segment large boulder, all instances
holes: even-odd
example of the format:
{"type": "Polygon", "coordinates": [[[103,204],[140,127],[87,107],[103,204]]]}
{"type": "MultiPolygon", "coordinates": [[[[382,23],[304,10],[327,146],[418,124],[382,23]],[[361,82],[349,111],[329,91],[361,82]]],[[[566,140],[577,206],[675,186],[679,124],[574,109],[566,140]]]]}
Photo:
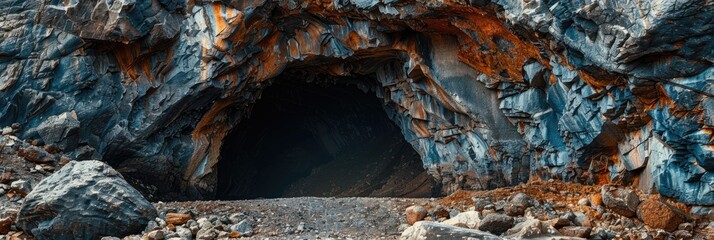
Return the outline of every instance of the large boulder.
{"type": "Polygon", "coordinates": [[[637,216],[647,225],[654,228],[664,229],[669,232],[677,230],[678,226],[686,221],[686,217],[684,213],[677,209],[663,202],[656,200],[649,200],[649,199],[641,202],[638,207],[637,212],[637,216]]]}
{"type": "Polygon", "coordinates": [[[74,161],[69,163],[60,170],[41,181],[26,197],[18,215],[17,226],[39,239],[97,239],[103,236],[124,236],[141,232],[149,221],[157,216],[157,210],[138,191],[130,186],[119,173],[103,162],[92,160],[88,161],[74,161]]]}
{"type": "Polygon", "coordinates": [[[472,229],[457,227],[441,223],[426,221],[420,221],[405,230],[404,231],[399,239],[404,240],[438,239],[478,239],[491,240],[502,239],[490,233],[472,229]]]}
{"type": "Polygon", "coordinates": [[[514,226],[514,220],[512,217],[502,214],[493,213],[486,216],[480,223],[478,227],[479,230],[486,231],[499,235],[505,232],[514,226]]]}
{"type": "Polygon", "coordinates": [[[510,197],[508,202],[504,205],[504,210],[507,215],[512,216],[519,216],[524,214],[526,209],[527,208],[531,205],[530,202],[530,198],[524,193],[516,193],[510,197]]]}
{"type": "Polygon", "coordinates": [[[630,189],[622,188],[611,185],[605,185],[601,188],[602,202],[606,208],[610,209],[616,213],[626,217],[634,217],[637,210],[637,207],[640,202],[640,199],[634,191],[630,189]]]}
{"type": "Polygon", "coordinates": [[[454,226],[461,227],[465,227],[473,229],[477,228],[482,218],[480,213],[476,211],[466,211],[468,212],[464,212],[460,213],[452,218],[449,219],[442,222],[442,223],[454,226]]]}
{"type": "Polygon", "coordinates": [[[427,211],[424,207],[416,205],[408,207],[405,211],[405,214],[407,222],[410,225],[414,224],[415,222],[423,220],[427,215],[427,211]]]}

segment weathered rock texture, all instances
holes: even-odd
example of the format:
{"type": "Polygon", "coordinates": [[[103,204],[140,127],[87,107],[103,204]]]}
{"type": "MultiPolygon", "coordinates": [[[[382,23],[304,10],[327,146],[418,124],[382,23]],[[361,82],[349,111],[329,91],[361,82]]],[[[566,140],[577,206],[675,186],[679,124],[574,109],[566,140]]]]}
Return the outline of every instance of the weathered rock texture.
{"type": "Polygon", "coordinates": [[[157,213],[153,205],[149,202],[135,189],[126,182],[119,173],[103,162],[92,160],[79,162],[73,161],[66,165],[60,170],[41,181],[24,200],[17,218],[17,226],[39,239],[95,239],[105,236],[124,236],[141,232],[149,221],[155,218],[157,213]]]}
{"type": "Polygon", "coordinates": [[[192,198],[213,196],[222,141],[227,132],[247,116],[263,90],[282,73],[305,78],[359,79],[383,101],[387,112],[421,156],[425,168],[443,184],[445,193],[461,188],[480,189],[517,184],[533,176],[591,183],[615,182],[635,185],[648,192],[658,192],[688,203],[714,204],[714,39],[714,1],[697,0],[671,1],[520,0],[328,1],[305,0],[248,1],[162,0],[116,1],[76,0],[72,1],[0,0],[0,63],[0,126],[18,122],[27,126],[21,136],[55,143],[76,158],[102,158],[129,176],[156,186],[161,193],[182,189],[178,193],[192,198]]]}
{"type": "Polygon", "coordinates": [[[419,221],[412,226],[406,229],[402,234],[400,238],[402,240],[439,239],[437,238],[458,239],[480,239],[493,240],[502,239],[497,236],[490,233],[472,229],[456,227],[450,225],[427,221],[419,221]]]}

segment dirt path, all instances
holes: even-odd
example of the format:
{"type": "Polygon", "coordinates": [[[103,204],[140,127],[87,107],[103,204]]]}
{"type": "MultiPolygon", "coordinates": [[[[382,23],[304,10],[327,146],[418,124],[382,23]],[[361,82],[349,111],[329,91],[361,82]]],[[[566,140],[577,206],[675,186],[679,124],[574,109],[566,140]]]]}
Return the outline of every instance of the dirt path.
{"type": "Polygon", "coordinates": [[[380,198],[330,198],[301,197],[291,198],[227,201],[208,201],[159,203],[155,204],[159,211],[184,211],[188,209],[193,209],[197,219],[203,217],[218,216],[229,216],[236,213],[243,213],[256,219],[255,234],[249,239],[263,239],[267,237],[271,239],[323,239],[327,238],[358,239],[396,239],[400,236],[399,225],[406,223],[403,212],[406,207],[416,204],[429,205],[434,202],[427,199],[380,198]]]}

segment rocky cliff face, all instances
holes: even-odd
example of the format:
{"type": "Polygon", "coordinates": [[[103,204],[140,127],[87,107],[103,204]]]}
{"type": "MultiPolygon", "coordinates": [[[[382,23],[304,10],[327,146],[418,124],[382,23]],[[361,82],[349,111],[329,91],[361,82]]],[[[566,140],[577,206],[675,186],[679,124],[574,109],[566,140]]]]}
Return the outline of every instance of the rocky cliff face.
{"type": "Polygon", "coordinates": [[[20,136],[55,144],[77,159],[101,158],[129,176],[156,187],[155,191],[197,198],[214,196],[222,143],[227,133],[246,117],[264,89],[285,73],[303,78],[360,79],[360,87],[371,90],[382,100],[391,119],[399,125],[405,138],[418,151],[428,172],[443,184],[445,193],[460,189],[483,189],[517,184],[534,177],[602,184],[612,182],[634,185],[648,192],[655,191],[691,204],[714,204],[714,2],[703,0],[667,1],[521,0],[333,1],[142,0],[130,1],[72,0],[0,0],[0,127],[18,122],[25,126],[20,136]]]}

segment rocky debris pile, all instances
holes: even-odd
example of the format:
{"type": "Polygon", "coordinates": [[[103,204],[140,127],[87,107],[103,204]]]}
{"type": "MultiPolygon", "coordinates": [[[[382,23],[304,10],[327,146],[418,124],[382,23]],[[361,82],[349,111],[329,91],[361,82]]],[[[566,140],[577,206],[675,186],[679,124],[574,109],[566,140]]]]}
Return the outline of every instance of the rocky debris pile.
{"type": "MultiPolygon", "coordinates": [[[[132,235],[124,237],[125,240],[147,240],[159,240],[163,239],[180,240],[193,239],[202,240],[250,237],[255,233],[256,219],[243,213],[234,213],[230,215],[212,215],[204,217],[200,217],[196,210],[188,209],[183,209],[179,211],[175,209],[169,209],[159,213],[158,217],[148,222],[141,235],[132,235]]],[[[305,231],[304,224],[301,228],[299,225],[296,231],[305,231]]],[[[105,237],[104,240],[119,239],[115,237],[105,237]]]]}
{"type": "Polygon", "coordinates": [[[126,182],[120,174],[108,165],[102,162],[94,160],[70,162],[61,169],[38,183],[25,199],[18,214],[16,226],[39,239],[95,239],[102,236],[124,236],[141,231],[152,218],[156,217],[156,209],[135,189],[126,182]]]}
{"type": "MultiPolygon", "coordinates": [[[[140,239],[157,240],[168,239],[177,240],[194,239],[201,240],[222,239],[246,237],[252,236],[255,231],[256,221],[253,217],[245,215],[244,213],[235,213],[229,216],[224,216],[213,215],[209,217],[196,217],[199,215],[194,211],[187,210],[179,212],[163,212],[156,218],[148,223],[144,230],[142,235],[134,235],[125,237],[124,239],[140,239]]],[[[114,238],[103,238],[106,239],[116,239],[114,238]]]]}
{"type": "Polygon", "coordinates": [[[127,236],[123,238],[129,240],[148,239],[162,235],[166,239],[204,239],[212,237],[219,239],[231,238],[252,239],[398,239],[403,230],[409,227],[404,216],[404,211],[408,206],[415,205],[425,206],[431,212],[441,206],[435,199],[392,198],[334,198],[298,197],[294,198],[264,199],[231,201],[158,202],[154,204],[159,212],[158,217],[149,223],[141,234],[127,236]],[[404,229],[398,229],[402,225],[404,229]]]}
{"type": "Polygon", "coordinates": [[[57,146],[53,144],[47,144],[41,140],[23,140],[15,136],[22,131],[22,126],[16,123],[3,128],[0,137],[0,207],[0,236],[4,235],[17,238],[26,237],[26,233],[24,233],[16,226],[16,219],[21,206],[25,201],[26,196],[36,187],[41,180],[60,169],[65,165],[70,162],[69,158],[60,152],[57,146]]]}
{"type": "MultiPolygon", "coordinates": [[[[421,221],[417,221],[403,232],[402,239],[421,239],[425,236],[455,236],[459,237],[478,236],[485,238],[522,239],[539,238],[565,238],[570,237],[590,239],[714,239],[714,215],[711,207],[691,207],[663,198],[658,195],[646,195],[630,188],[604,184],[600,189],[590,186],[581,186],[578,190],[577,184],[550,181],[524,184],[513,188],[469,193],[462,192],[440,200],[446,205],[451,207],[450,216],[438,217],[435,210],[420,213],[421,221]],[[552,192],[563,196],[554,197],[546,192],[552,192]],[[510,197],[504,197],[504,193],[510,193],[510,197]]],[[[426,209],[421,206],[410,206],[406,212],[406,218],[410,224],[416,209],[426,209]]]]}

